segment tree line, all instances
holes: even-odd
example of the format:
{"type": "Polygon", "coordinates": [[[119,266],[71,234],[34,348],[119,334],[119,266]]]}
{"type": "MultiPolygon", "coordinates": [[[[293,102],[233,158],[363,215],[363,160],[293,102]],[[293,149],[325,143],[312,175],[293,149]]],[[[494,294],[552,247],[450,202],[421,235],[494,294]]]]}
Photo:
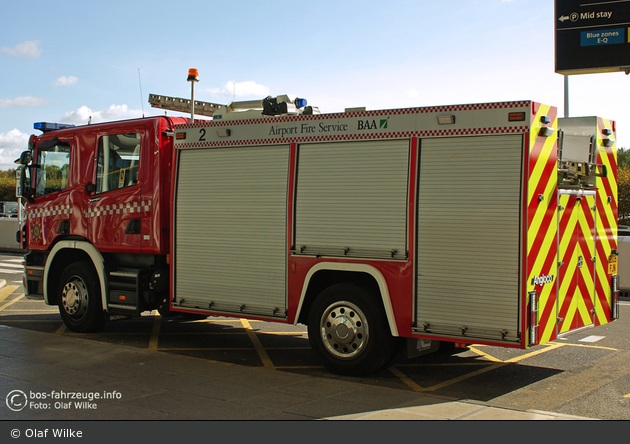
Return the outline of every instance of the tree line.
{"type": "Polygon", "coordinates": [[[0,171],[0,201],[17,201],[16,194],[16,169],[11,169],[7,171],[0,171]]]}
{"type": "Polygon", "coordinates": [[[618,222],[619,225],[630,225],[630,149],[620,148],[617,152],[618,174],[617,173],[618,193],[618,207],[619,211],[618,222]]]}

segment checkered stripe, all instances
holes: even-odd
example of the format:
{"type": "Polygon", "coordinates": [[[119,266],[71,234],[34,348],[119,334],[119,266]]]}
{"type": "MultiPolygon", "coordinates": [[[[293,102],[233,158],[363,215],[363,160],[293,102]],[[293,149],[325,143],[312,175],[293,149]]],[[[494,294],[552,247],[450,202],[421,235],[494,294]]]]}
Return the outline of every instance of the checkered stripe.
{"type": "Polygon", "coordinates": [[[27,209],[27,219],[31,219],[51,216],[72,214],[73,211],[69,204],[65,204],[61,205],[53,205],[45,207],[35,209],[31,210],[27,209]]]}
{"type": "MultiPolygon", "coordinates": [[[[266,123],[278,123],[298,121],[337,119],[344,117],[369,117],[380,116],[385,114],[390,115],[437,113],[478,110],[499,109],[530,107],[533,103],[530,101],[514,101],[510,102],[500,102],[473,104],[423,107],[385,110],[351,112],[347,113],[339,113],[272,117],[263,117],[254,119],[234,120],[223,121],[219,120],[215,121],[211,121],[212,127],[235,126],[266,123]]],[[[204,127],[208,126],[209,121],[203,121],[188,124],[178,125],[178,128],[184,129],[188,129],[204,127]]]]}
{"type": "Polygon", "coordinates": [[[89,218],[118,214],[131,214],[151,211],[150,210],[153,201],[149,200],[147,201],[135,202],[121,203],[123,204],[103,205],[98,207],[90,208],[83,212],[84,217],[89,218]]]}
{"type": "Polygon", "coordinates": [[[516,127],[469,128],[461,129],[395,132],[376,134],[372,133],[356,134],[299,137],[276,139],[267,138],[263,139],[212,141],[179,144],[179,148],[197,148],[221,146],[221,147],[230,146],[259,145],[271,143],[287,143],[324,142],[353,140],[405,138],[416,137],[432,137],[455,136],[477,135],[488,134],[514,134],[525,133],[529,131],[528,126],[520,126],[516,127]]]}

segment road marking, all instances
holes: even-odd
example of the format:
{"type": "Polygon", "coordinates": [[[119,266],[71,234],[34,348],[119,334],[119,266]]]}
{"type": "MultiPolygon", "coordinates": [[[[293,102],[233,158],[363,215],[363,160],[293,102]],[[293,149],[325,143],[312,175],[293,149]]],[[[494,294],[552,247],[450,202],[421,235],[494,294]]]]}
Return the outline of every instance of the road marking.
{"type": "Polygon", "coordinates": [[[465,380],[476,376],[496,369],[506,365],[506,363],[499,362],[494,364],[488,365],[483,368],[449,380],[434,385],[429,387],[423,387],[416,383],[395,367],[390,367],[388,370],[400,379],[413,390],[419,392],[424,392],[433,391],[465,380]]]}
{"type": "Polygon", "coordinates": [[[154,313],[153,326],[149,343],[148,350],[158,350],[158,344],[162,318],[160,314],[156,310],[154,313]]]}
{"type": "Polygon", "coordinates": [[[493,362],[497,362],[498,363],[503,362],[503,361],[488,354],[470,345],[469,350],[493,362]]]}
{"type": "Polygon", "coordinates": [[[566,343],[561,345],[566,346],[578,347],[587,348],[592,348],[596,349],[607,350],[618,351],[618,349],[616,348],[600,346],[593,345],[579,344],[566,343]]]}
{"type": "Polygon", "coordinates": [[[628,394],[623,397],[625,398],[630,398],[630,394],[628,394]]]}
{"type": "Polygon", "coordinates": [[[564,346],[567,344],[553,343],[549,343],[544,345],[545,348],[530,352],[530,353],[509,359],[510,360],[504,361],[507,363],[514,363],[530,357],[535,356],[564,346]]]}
{"type": "Polygon", "coordinates": [[[426,389],[422,387],[414,381],[412,380],[399,370],[398,369],[394,367],[390,367],[388,370],[413,390],[418,392],[425,391],[426,389]]]}
{"type": "Polygon", "coordinates": [[[55,333],[56,334],[63,334],[66,330],[66,326],[63,322],[62,324],[57,330],[55,333]]]}
{"type": "Polygon", "coordinates": [[[275,370],[275,367],[269,357],[266,351],[260,342],[256,334],[253,330],[248,320],[242,318],[240,320],[256,350],[265,368],[275,370]]]}
{"type": "Polygon", "coordinates": [[[549,343],[544,345],[545,348],[530,352],[523,355],[512,358],[504,361],[499,359],[479,350],[472,346],[468,349],[489,360],[493,362],[502,363],[514,363],[530,357],[538,355],[555,349],[570,344],[553,343],[549,343]]]}
{"type": "MultiPolygon", "coordinates": [[[[4,301],[7,297],[13,293],[18,287],[10,285],[6,285],[0,289],[0,302],[4,301]]],[[[16,302],[24,298],[23,294],[18,297],[8,302],[0,307],[0,311],[2,311],[16,302]]]]}
{"type": "Polygon", "coordinates": [[[593,335],[589,336],[579,340],[579,342],[593,343],[605,338],[605,336],[602,336],[593,335]]]}

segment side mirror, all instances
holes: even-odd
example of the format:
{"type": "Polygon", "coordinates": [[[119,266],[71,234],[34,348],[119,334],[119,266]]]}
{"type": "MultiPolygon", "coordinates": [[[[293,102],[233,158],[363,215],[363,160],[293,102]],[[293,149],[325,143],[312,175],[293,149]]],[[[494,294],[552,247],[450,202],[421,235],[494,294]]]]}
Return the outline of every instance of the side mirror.
{"type": "Polygon", "coordinates": [[[87,183],[85,189],[86,193],[90,194],[94,192],[96,189],[96,188],[95,184],[91,183],[87,183]]]}
{"type": "Polygon", "coordinates": [[[20,185],[21,193],[22,197],[26,199],[28,203],[34,203],[35,199],[36,189],[34,185],[37,183],[37,172],[41,165],[37,164],[31,164],[24,167],[20,179],[20,185]],[[27,170],[29,174],[27,176],[27,170]]]}
{"type": "Polygon", "coordinates": [[[19,158],[20,159],[17,159],[15,163],[19,163],[21,165],[26,165],[31,161],[32,157],[32,152],[30,151],[25,151],[23,152],[22,152],[19,158]]]}
{"type": "Polygon", "coordinates": [[[16,195],[19,197],[25,198],[29,203],[33,203],[34,201],[31,190],[27,182],[28,178],[28,168],[24,165],[18,168],[16,175],[18,180],[16,185],[17,185],[16,195]]]}

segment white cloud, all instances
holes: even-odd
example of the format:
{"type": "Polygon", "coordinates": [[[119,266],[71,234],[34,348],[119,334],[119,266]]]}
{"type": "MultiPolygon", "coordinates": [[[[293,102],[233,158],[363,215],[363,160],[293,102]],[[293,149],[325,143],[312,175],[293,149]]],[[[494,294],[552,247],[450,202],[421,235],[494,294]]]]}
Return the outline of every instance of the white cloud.
{"type": "Polygon", "coordinates": [[[229,81],[221,88],[207,89],[206,92],[213,95],[225,96],[230,98],[235,97],[241,98],[245,97],[252,98],[250,97],[260,98],[267,97],[270,93],[270,88],[252,81],[247,81],[241,82],[229,81]]]}
{"type": "Polygon", "coordinates": [[[29,96],[24,96],[11,99],[0,99],[0,108],[16,108],[32,106],[39,106],[46,105],[49,103],[47,99],[37,97],[29,96]]]}
{"type": "Polygon", "coordinates": [[[30,41],[26,41],[17,45],[13,48],[4,47],[0,48],[0,52],[9,56],[19,59],[37,59],[41,55],[42,51],[39,47],[40,42],[37,40],[32,40],[30,41]]]}
{"type": "Polygon", "coordinates": [[[78,78],[74,76],[70,76],[66,77],[67,76],[61,76],[54,82],[54,86],[69,86],[74,84],[78,82],[78,78]]]}
{"type": "Polygon", "coordinates": [[[16,129],[10,131],[5,133],[0,133],[0,170],[6,171],[10,169],[14,169],[18,166],[13,162],[20,156],[21,152],[25,151],[28,145],[29,135],[21,132],[16,129]]]}
{"type": "Polygon", "coordinates": [[[10,131],[5,133],[0,133],[0,148],[4,149],[7,148],[22,148],[26,149],[30,135],[20,132],[17,128],[10,131]]]}
{"type": "Polygon", "coordinates": [[[66,113],[59,121],[63,123],[80,124],[86,124],[90,121],[90,117],[92,123],[106,122],[111,121],[137,118],[141,118],[143,114],[141,110],[129,109],[127,105],[123,104],[124,105],[111,105],[108,109],[100,111],[94,111],[86,106],[82,106],[76,110],[66,113]]]}

